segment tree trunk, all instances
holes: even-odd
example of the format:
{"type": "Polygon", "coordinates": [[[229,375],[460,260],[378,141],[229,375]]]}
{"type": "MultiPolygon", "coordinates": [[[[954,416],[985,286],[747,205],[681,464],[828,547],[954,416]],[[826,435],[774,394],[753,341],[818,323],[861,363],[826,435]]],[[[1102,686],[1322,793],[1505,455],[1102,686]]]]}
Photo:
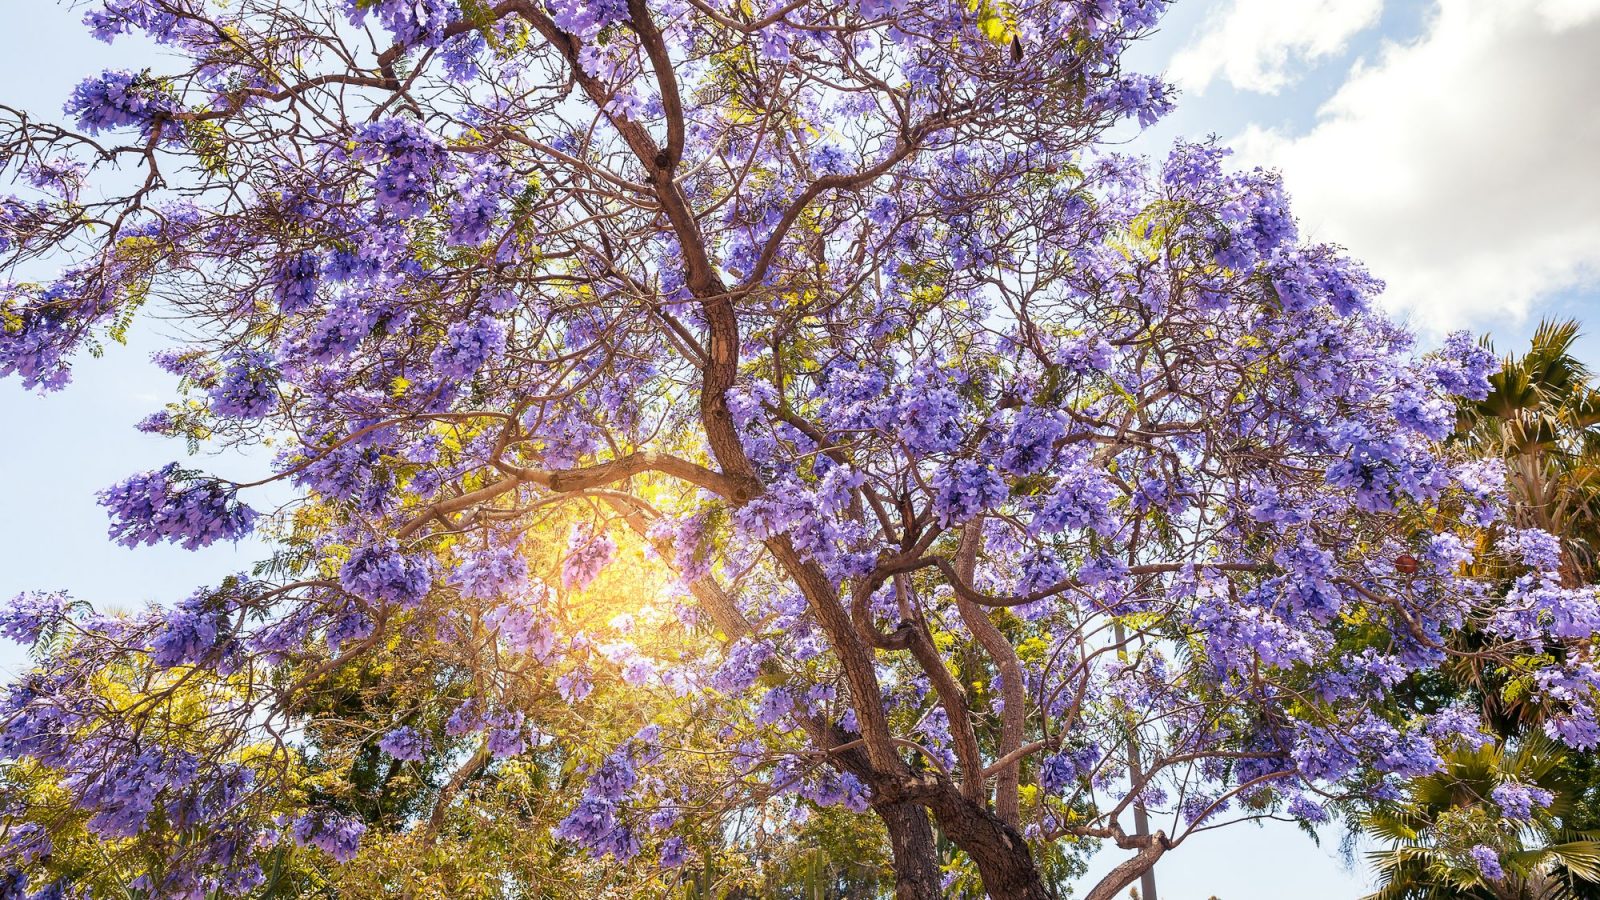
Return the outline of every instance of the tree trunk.
{"type": "Polygon", "coordinates": [[[1055,894],[1044,882],[1025,840],[1020,833],[982,805],[966,799],[950,784],[946,783],[923,795],[944,834],[967,854],[976,864],[986,892],[994,900],[1053,900],[1055,894]]]}
{"type": "Polygon", "coordinates": [[[938,900],[942,893],[938,860],[932,828],[925,810],[920,804],[908,801],[880,804],[876,810],[888,830],[892,851],[896,881],[895,900],[938,900]]]}

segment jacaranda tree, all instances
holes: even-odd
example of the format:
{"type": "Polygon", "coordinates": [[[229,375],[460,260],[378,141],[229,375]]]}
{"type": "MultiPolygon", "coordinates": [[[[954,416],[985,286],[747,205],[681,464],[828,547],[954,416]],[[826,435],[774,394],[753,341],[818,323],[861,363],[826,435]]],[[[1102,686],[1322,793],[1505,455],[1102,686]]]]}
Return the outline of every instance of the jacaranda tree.
{"type": "MultiPolygon", "coordinates": [[[[84,20],[105,41],[136,32],[163,45],[162,69],[90,74],[68,98],[64,123],[7,109],[0,152],[19,193],[0,204],[0,244],[14,274],[0,297],[0,372],[47,391],[67,383],[72,355],[122,335],[142,306],[181,321],[194,341],[157,359],[181,379],[182,396],[141,427],[177,437],[266,447],[296,501],[269,514],[247,506],[251,487],[174,463],[104,491],[116,541],[202,546],[262,529],[287,545],[261,572],[136,616],[108,617],[50,593],[20,596],[2,622],[6,634],[42,649],[0,706],[0,755],[52,784],[80,827],[109,840],[163,834],[135,888],[162,898],[255,890],[271,849],[297,844],[345,861],[361,851],[364,822],[341,777],[369,784],[384,759],[425,781],[448,808],[458,772],[501,771],[564,727],[575,802],[542,834],[605,865],[696,866],[693,820],[834,807],[882,822],[899,897],[1055,895],[1075,846],[1098,839],[1126,856],[1087,896],[1109,899],[1196,831],[1269,815],[1319,822],[1330,799],[1391,796],[1481,725],[1469,705],[1402,713],[1386,689],[1442,665],[1452,631],[1470,625],[1489,637],[1475,653],[1531,666],[1551,734],[1577,748],[1600,739],[1587,641],[1600,624],[1595,588],[1561,582],[1559,544],[1543,531],[1508,528],[1493,546],[1466,541],[1499,515],[1504,467],[1442,451],[1459,397],[1483,399],[1496,360],[1463,334],[1429,355],[1371,306],[1379,284],[1335,248],[1302,243],[1275,175],[1227,170],[1215,145],[1180,145],[1158,170],[1103,149],[1107,130],[1155,120],[1170,103],[1160,80],[1121,69],[1122,51],[1157,22],[1161,0],[785,0],[94,0],[84,20]],[[308,742],[345,728],[338,704],[303,701],[379,652],[437,640],[472,676],[422,669],[359,719],[387,718],[361,751],[305,785],[308,742]],[[649,548],[674,575],[639,618],[595,625],[582,600],[628,542],[649,548]],[[630,690],[678,704],[634,731],[623,727],[630,690]],[[1508,595],[1469,575],[1467,563],[1490,556],[1519,573],[1508,595]],[[716,631],[711,650],[659,638],[700,618],[716,631]],[[675,777],[715,754],[738,781],[675,777]],[[124,695],[107,673],[149,672],[124,695]],[[45,263],[65,265],[53,280],[23,280],[45,263]]],[[[10,891],[66,891],[46,867],[52,835],[21,799],[6,809],[10,891]]],[[[400,824],[427,829],[426,805],[400,824]]]]}

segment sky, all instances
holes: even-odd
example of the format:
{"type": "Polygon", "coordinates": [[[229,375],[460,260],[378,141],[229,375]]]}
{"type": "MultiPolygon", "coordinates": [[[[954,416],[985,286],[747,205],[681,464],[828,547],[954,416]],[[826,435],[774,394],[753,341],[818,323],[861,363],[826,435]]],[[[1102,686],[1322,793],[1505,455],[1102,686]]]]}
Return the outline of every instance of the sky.
{"type": "MultiPolygon", "coordinates": [[[[1600,0],[1177,0],[1158,34],[1131,53],[1128,69],[1164,73],[1182,91],[1175,111],[1124,148],[1160,159],[1174,140],[1215,137],[1236,150],[1235,164],[1280,169],[1307,239],[1343,245],[1388,284],[1383,304],[1416,331],[1424,348],[1458,328],[1491,335],[1502,353],[1522,346],[1541,318],[1576,318],[1590,325],[1579,354],[1600,369],[1600,0]]],[[[128,550],[103,540],[107,522],[93,494],[130,474],[186,457],[181,443],[137,433],[131,425],[163,405],[175,382],[149,362],[150,352],[175,343],[171,324],[144,320],[133,331],[129,344],[77,362],[69,389],[41,399],[12,382],[0,383],[0,470],[10,473],[0,508],[0,595],[37,588],[63,589],[103,606],[128,608],[176,600],[262,556],[260,544],[217,545],[195,553],[165,546],[128,550]]],[[[1371,890],[1364,870],[1341,859],[1337,832],[1324,835],[1320,847],[1289,824],[1243,825],[1197,835],[1170,853],[1156,869],[1161,900],[1348,900],[1371,890]]],[[[108,48],[86,36],[72,8],[45,0],[0,0],[0,102],[55,116],[75,82],[96,69],[161,65],[158,50],[128,39],[108,48]]],[[[262,470],[262,458],[223,453],[196,466],[238,479],[262,470]]],[[[24,664],[16,649],[0,641],[0,679],[24,664]]],[[[1105,872],[1123,857],[1109,851],[1093,862],[1092,874],[1105,872]]]]}

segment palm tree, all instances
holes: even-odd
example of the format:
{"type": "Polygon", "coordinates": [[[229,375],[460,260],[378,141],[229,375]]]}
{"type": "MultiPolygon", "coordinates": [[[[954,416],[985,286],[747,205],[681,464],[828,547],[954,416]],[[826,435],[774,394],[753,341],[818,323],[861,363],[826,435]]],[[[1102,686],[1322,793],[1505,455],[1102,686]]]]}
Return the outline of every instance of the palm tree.
{"type": "MultiPolygon", "coordinates": [[[[1500,370],[1490,376],[1491,391],[1482,401],[1462,401],[1458,408],[1457,445],[1477,457],[1503,460],[1507,475],[1509,526],[1544,529],[1561,539],[1563,580],[1569,587],[1593,581],[1600,572],[1600,395],[1590,370],[1571,352],[1580,334],[1577,321],[1541,321],[1525,354],[1504,357],[1500,370]]],[[[1512,689],[1518,673],[1464,653],[1449,668],[1449,678],[1476,694],[1490,728],[1505,737],[1539,729],[1546,711],[1528,692],[1512,689]]],[[[1452,642],[1467,651],[1480,649],[1482,635],[1470,626],[1453,635],[1452,642]]],[[[1481,536],[1486,543],[1494,540],[1493,531],[1481,536]]]]}
{"type": "Polygon", "coordinates": [[[1510,752],[1503,743],[1489,742],[1477,748],[1462,744],[1448,754],[1439,773],[1409,781],[1403,799],[1376,807],[1363,816],[1361,824],[1371,834],[1390,843],[1390,848],[1369,854],[1383,886],[1363,900],[1592,900],[1600,897],[1600,833],[1571,831],[1563,821],[1573,807],[1574,787],[1563,774],[1565,750],[1537,732],[1510,752]],[[1512,820],[1491,797],[1495,787],[1505,784],[1523,785],[1549,791],[1552,801],[1544,808],[1534,804],[1526,821],[1512,820]],[[1473,851],[1489,854],[1504,871],[1497,878],[1487,875],[1473,851]]]}
{"type": "Polygon", "coordinates": [[[1485,400],[1464,402],[1459,409],[1462,441],[1479,455],[1505,460],[1512,501],[1509,515],[1513,526],[1541,528],[1563,539],[1565,557],[1562,575],[1573,585],[1595,576],[1600,555],[1600,392],[1592,382],[1592,372],[1571,353],[1580,332],[1577,321],[1542,321],[1525,355],[1505,357],[1501,370],[1490,377],[1491,391],[1485,400]]]}

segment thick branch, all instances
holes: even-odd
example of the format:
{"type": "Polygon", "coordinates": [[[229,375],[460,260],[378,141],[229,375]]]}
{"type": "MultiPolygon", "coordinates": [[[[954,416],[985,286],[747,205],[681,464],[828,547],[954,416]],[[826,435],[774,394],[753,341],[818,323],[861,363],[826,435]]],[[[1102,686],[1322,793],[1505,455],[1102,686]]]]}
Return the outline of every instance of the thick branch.
{"type": "MultiPolygon", "coordinates": [[[[1017,827],[1020,814],[1020,774],[1022,754],[1016,753],[1022,742],[1025,720],[1025,692],[1020,663],[1014,648],[978,605],[958,595],[956,601],[958,611],[969,630],[994,662],[1000,673],[1003,708],[1001,712],[1001,732],[998,749],[1000,760],[990,769],[996,773],[995,813],[1010,826],[1017,827]]],[[[982,519],[964,526],[953,569],[965,584],[972,584],[978,547],[981,542],[982,519]]]]}
{"type": "Polygon", "coordinates": [[[1148,871],[1167,850],[1170,845],[1165,834],[1159,831],[1148,838],[1148,843],[1141,847],[1134,856],[1115,867],[1090,891],[1084,900],[1114,900],[1122,890],[1148,871]]]}

